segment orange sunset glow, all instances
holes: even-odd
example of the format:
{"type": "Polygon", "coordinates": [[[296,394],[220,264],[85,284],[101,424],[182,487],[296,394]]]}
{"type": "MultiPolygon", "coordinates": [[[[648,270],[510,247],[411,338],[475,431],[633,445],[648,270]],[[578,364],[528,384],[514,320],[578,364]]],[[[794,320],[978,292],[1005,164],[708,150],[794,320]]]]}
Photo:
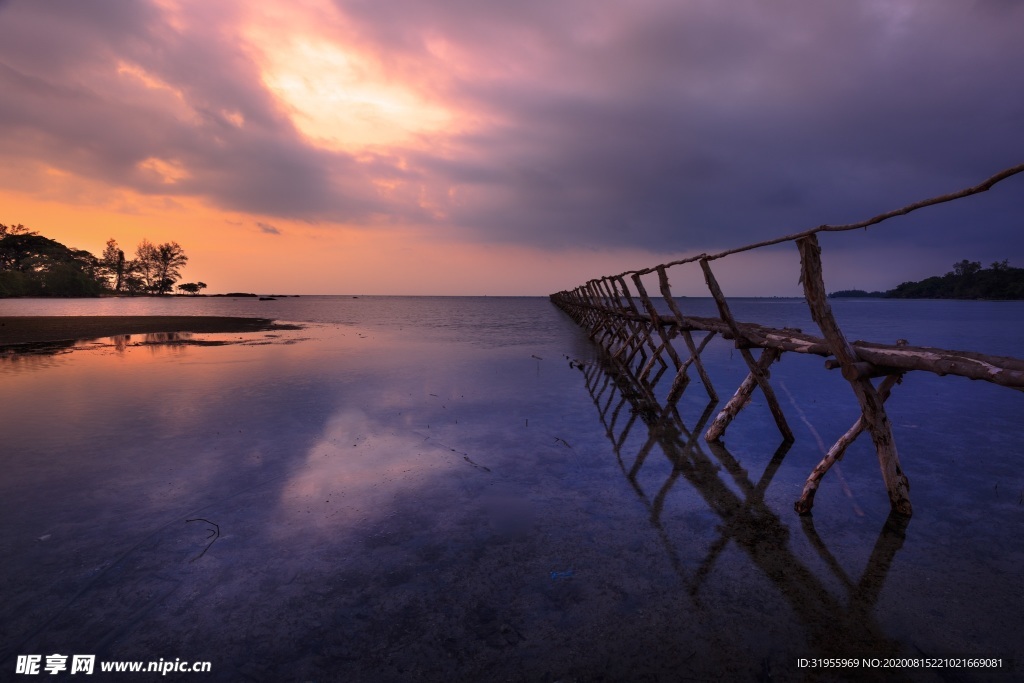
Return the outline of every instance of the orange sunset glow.
{"type": "MultiPolygon", "coordinates": [[[[1011,23],[995,11],[923,15],[909,2],[897,8],[817,8],[788,17],[755,4],[732,10],[695,3],[646,3],[639,9],[608,1],[515,7],[403,2],[375,6],[328,0],[260,4],[161,0],[89,11],[71,4],[8,3],[0,6],[1,160],[0,219],[96,254],[111,237],[129,254],[142,239],[179,242],[190,256],[184,278],[205,280],[213,292],[545,295],[589,278],[834,222],[854,220],[974,181],[1014,160],[997,142],[1009,133],[1002,124],[973,121],[1019,93],[991,63],[1015,63],[1020,47],[1011,23]],[[967,99],[942,74],[978,73],[967,99]]],[[[957,216],[931,218],[886,236],[892,255],[856,266],[839,258],[843,286],[893,286],[890,262],[918,248],[923,230],[948,234],[941,249],[916,253],[904,277],[928,275],[962,254],[957,216]]],[[[1024,255],[1003,217],[1015,200],[1003,195],[983,207],[972,259],[1024,255]]],[[[796,295],[800,291],[771,255],[737,268],[732,294],[796,295]]],[[[851,250],[868,250],[870,238],[849,239],[851,250]]]]}

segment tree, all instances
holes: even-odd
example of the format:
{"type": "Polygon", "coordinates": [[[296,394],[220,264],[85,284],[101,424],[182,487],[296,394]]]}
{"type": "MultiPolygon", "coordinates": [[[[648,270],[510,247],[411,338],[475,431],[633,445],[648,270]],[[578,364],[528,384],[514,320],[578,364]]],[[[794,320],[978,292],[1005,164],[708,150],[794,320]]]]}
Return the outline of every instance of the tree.
{"type": "Polygon", "coordinates": [[[953,274],[959,277],[964,277],[972,275],[981,270],[981,263],[976,261],[972,262],[965,259],[953,265],[953,274]]]}
{"type": "Polygon", "coordinates": [[[158,253],[156,247],[146,239],[143,239],[137,247],[134,262],[135,275],[141,283],[143,291],[154,291],[158,277],[157,272],[158,253]]]}
{"type": "Polygon", "coordinates": [[[97,272],[97,259],[87,251],[72,248],[28,230],[19,225],[12,229],[5,225],[0,242],[0,296],[95,296],[105,288],[97,272]]]}
{"type": "Polygon", "coordinates": [[[138,265],[138,276],[142,282],[145,289],[153,293],[162,294],[172,291],[174,284],[180,277],[180,269],[189,261],[181,246],[174,242],[165,243],[158,245],[154,245],[144,238],[136,250],[136,261],[138,265]]]}
{"type": "Polygon", "coordinates": [[[9,235],[37,235],[37,232],[28,230],[24,225],[20,224],[9,226],[0,223],[0,239],[9,235]]]}
{"type": "Polygon", "coordinates": [[[202,282],[196,283],[184,283],[177,286],[177,289],[182,292],[188,293],[194,296],[198,294],[200,290],[204,289],[208,286],[202,282]]]}
{"type": "Polygon", "coordinates": [[[941,277],[930,277],[918,282],[906,282],[889,291],[885,296],[897,298],[941,298],[964,299],[1024,299],[1024,269],[1010,266],[1008,259],[992,263],[989,269],[980,269],[980,263],[964,260],[954,265],[954,270],[941,277]]]}
{"type": "Polygon", "coordinates": [[[130,294],[140,294],[146,291],[146,286],[139,274],[138,265],[137,261],[133,260],[126,263],[126,271],[122,283],[124,291],[130,294]]]}
{"type": "Polygon", "coordinates": [[[162,294],[172,291],[174,283],[180,278],[180,269],[187,264],[188,259],[181,246],[175,242],[163,243],[157,247],[157,265],[159,288],[158,293],[162,294]]]}
{"type": "Polygon", "coordinates": [[[111,238],[106,242],[106,247],[100,260],[100,272],[110,280],[113,291],[118,292],[122,292],[123,281],[125,270],[125,256],[123,250],[120,249],[115,239],[111,238]]]}

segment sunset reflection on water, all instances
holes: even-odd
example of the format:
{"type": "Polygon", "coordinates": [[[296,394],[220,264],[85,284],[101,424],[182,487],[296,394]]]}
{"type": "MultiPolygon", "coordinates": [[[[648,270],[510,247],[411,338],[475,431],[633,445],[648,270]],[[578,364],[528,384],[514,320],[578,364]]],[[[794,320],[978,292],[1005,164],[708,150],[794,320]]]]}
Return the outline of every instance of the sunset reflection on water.
{"type": "MultiPolygon", "coordinates": [[[[825,440],[849,427],[853,401],[837,376],[802,358],[787,358],[772,374],[790,411],[797,404],[804,416],[791,449],[780,449],[769,412],[758,400],[732,425],[724,445],[707,445],[698,437],[710,406],[700,386],[683,394],[678,420],[650,421],[620,379],[599,363],[585,337],[543,301],[499,302],[492,317],[480,301],[467,302],[450,325],[435,325],[451,302],[431,301],[391,325],[309,322],[304,329],[271,333],[111,338],[1,359],[0,549],[7,557],[0,579],[17,589],[0,611],[0,667],[15,653],[70,650],[141,659],[179,653],[215,662],[213,680],[234,680],[248,671],[285,671],[314,679],[328,671],[397,680],[414,670],[423,678],[545,678],[545,672],[664,679],[684,670],[694,675],[787,676],[798,656],[836,654],[852,643],[873,652],[1019,654],[1019,568],[1020,476],[1009,454],[1020,452],[1019,409],[991,387],[941,378],[910,376],[891,400],[893,420],[916,500],[911,524],[893,524],[870,444],[858,442],[819,493],[812,521],[797,517],[791,507],[808,472],[821,457],[811,425],[825,440]]],[[[727,343],[710,348],[705,360],[721,392],[738,384],[745,371],[727,343]]]]}

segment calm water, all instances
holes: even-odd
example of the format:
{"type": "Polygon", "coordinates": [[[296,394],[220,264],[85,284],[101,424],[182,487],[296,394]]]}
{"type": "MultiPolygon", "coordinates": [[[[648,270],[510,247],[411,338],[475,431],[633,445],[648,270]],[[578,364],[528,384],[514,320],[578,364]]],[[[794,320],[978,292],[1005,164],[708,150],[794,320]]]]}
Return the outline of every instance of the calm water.
{"type": "MultiPolygon", "coordinates": [[[[97,660],[207,660],[211,674],[167,676],[168,680],[788,680],[805,677],[798,657],[970,656],[1003,658],[1003,675],[963,670],[903,672],[915,680],[1002,680],[1021,675],[1024,622],[1024,395],[956,377],[910,374],[888,402],[916,513],[907,525],[888,519],[888,503],[871,443],[859,440],[821,485],[812,518],[799,518],[791,508],[809,471],[858,414],[849,386],[818,359],[787,355],[771,378],[798,440],[786,451],[759,395],[731,427],[721,448],[690,437],[715,409],[696,380],[680,402],[681,421],[655,424],[635,409],[624,383],[605,373],[585,335],[544,298],[300,297],[267,302],[213,298],[68,301],[0,301],[0,315],[127,314],[257,315],[308,324],[302,331],[201,337],[231,345],[146,344],[145,336],[84,344],[70,353],[0,359],[0,555],[0,679],[12,678],[17,654],[97,654],[97,660]]],[[[1024,304],[1013,302],[836,301],[834,308],[849,337],[1024,356],[1024,304]]],[[[733,312],[741,319],[813,329],[801,301],[737,300],[733,312]]],[[[705,356],[719,395],[730,396],[746,372],[738,353],[716,340],[705,356]]],[[[686,300],[693,314],[711,315],[710,301],[686,300]]]]}

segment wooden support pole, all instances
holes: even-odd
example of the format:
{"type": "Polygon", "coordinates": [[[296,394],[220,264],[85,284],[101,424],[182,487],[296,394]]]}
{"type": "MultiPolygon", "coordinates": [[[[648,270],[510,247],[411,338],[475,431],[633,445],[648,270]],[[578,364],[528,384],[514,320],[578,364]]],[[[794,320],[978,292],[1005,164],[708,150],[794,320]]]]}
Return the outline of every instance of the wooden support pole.
{"type": "Polygon", "coordinates": [[[669,344],[663,341],[656,349],[654,354],[641,369],[637,375],[640,380],[654,385],[667,367],[667,365],[661,355],[669,344]],[[649,380],[650,374],[655,366],[658,362],[663,367],[656,376],[656,380],[649,380]]]}
{"type": "Polygon", "coordinates": [[[593,341],[607,347],[607,337],[613,333],[613,321],[608,307],[601,294],[597,280],[590,280],[585,287],[590,301],[594,307],[595,313],[594,324],[590,336],[593,341]]]}
{"type": "Polygon", "coordinates": [[[642,320],[633,302],[631,293],[627,284],[621,276],[617,276],[616,279],[621,290],[626,304],[627,313],[631,315],[633,332],[631,349],[624,359],[625,365],[632,368],[636,354],[641,354],[641,363],[647,360],[647,353],[644,347],[649,347],[654,357],[659,353],[651,338],[650,324],[642,320]]]}
{"type": "Polygon", "coordinates": [[[610,334],[605,339],[604,347],[607,352],[613,355],[623,352],[630,345],[630,334],[628,322],[623,319],[618,313],[619,304],[617,294],[609,286],[609,278],[603,278],[594,282],[602,296],[607,312],[610,334]]]}
{"type": "Polygon", "coordinates": [[[795,438],[786,420],[773,389],[769,383],[767,366],[763,368],[759,367],[759,363],[755,361],[748,347],[749,343],[743,335],[731,313],[726,299],[711,270],[707,260],[703,258],[700,263],[705,275],[705,280],[719,310],[722,320],[726,322],[734,336],[736,345],[750,370],[751,374],[764,395],[769,408],[784,439],[791,443],[795,438]]]}
{"type": "MultiPolygon", "coordinates": [[[[813,506],[814,497],[821,480],[830,468],[843,457],[847,448],[853,443],[866,427],[863,416],[861,416],[847,432],[843,434],[829,450],[807,479],[800,498],[794,505],[796,512],[802,515],[809,514],[813,506]]],[[[883,402],[887,400],[893,387],[902,380],[902,375],[888,375],[882,382],[877,389],[878,396],[883,402]]]]}
{"type": "MultiPolygon", "coordinates": [[[[868,378],[849,380],[861,408],[863,420],[873,440],[892,509],[907,516],[912,515],[912,508],[909,498],[909,483],[901,468],[890,422],[879,394],[868,378]]],[[[833,354],[843,367],[845,376],[849,376],[845,368],[856,374],[855,364],[861,361],[847,340],[834,318],[828,302],[824,283],[818,241],[814,234],[796,241],[801,257],[801,280],[812,317],[819,327],[833,354]]]]}
{"type": "MultiPolygon", "coordinates": [[[[700,350],[695,346],[690,329],[682,328],[682,335],[690,353],[690,360],[695,366],[708,394],[712,401],[718,401],[718,396],[700,358],[700,352],[706,344],[707,338],[700,350]]],[[[663,265],[657,268],[661,293],[681,328],[684,324],[682,313],[672,295],[666,269],[663,265]]],[[[680,371],[686,373],[686,363],[680,371]]]]}
{"type": "MultiPolygon", "coordinates": [[[[758,375],[763,372],[767,372],[769,366],[781,356],[781,352],[776,349],[764,349],[761,354],[756,364],[756,369],[751,369],[751,371],[743,381],[733,396],[726,404],[712,423],[704,437],[706,441],[711,442],[720,440],[728,426],[736,416],[749,402],[754,389],[758,384],[758,375]]],[[[786,441],[792,441],[791,437],[786,441]]]]}
{"type": "Polygon", "coordinates": [[[659,315],[645,288],[639,275],[634,274],[632,278],[643,303],[662,341],[665,348],[673,362],[677,371],[682,366],[682,362],[673,346],[671,344],[669,335],[661,323],[659,315]]]}
{"type": "MultiPolygon", "coordinates": [[[[686,371],[688,367],[700,354],[715,335],[715,332],[709,332],[702,340],[692,356],[685,361],[676,376],[671,387],[666,400],[667,405],[674,404],[681,395],[689,381],[689,378],[686,371]]],[[[706,380],[705,385],[712,406],[718,402],[719,398],[717,394],[706,380]]],[[[690,340],[692,343],[692,336],[690,340]]]]}
{"type": "MultiPolygon", "coordinates": [[[[611,340],[605,346],[613,356],[623,352],[632,342],[631,327],[626,319],[611,312],[610,326],[612,330],[611,340]]],[[[598,284],[609,304],[610,312],[621,310],[621,297],[614,284],[614,280],[604,277],[598,284]]]]}

